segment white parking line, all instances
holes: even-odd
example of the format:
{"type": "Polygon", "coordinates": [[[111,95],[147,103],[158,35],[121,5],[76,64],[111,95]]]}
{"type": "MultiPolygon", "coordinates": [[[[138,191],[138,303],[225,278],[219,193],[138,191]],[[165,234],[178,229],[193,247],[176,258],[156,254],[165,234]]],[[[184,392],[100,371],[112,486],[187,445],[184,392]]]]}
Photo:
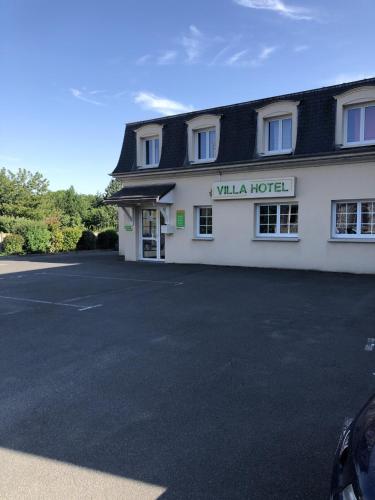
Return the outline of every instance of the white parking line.
{"type": "Polygon", "coordinates": [[[184,284],[182,282],[159,280],[140,279],[132,278],[124,278],[111,276],[97,275],[84,274],[52,272],[46,271],[48,272],[44,272],[32,273],[38,275],[51,275],[65,277],[63,276],[70,277],[86,278],[99,279],[109,280],[124,281],[130,281],[148,283],[153,283],[174,285],[175,286],[184,284]]]}
{"type": "Polygon", "coordinates": [[[36,303],[41,304],[60,306],[66,307],[70,307],[78,310],[79,311],[83,311],[102,306],[102,304],[98,304],[90,306],[79,305],[61,302],[56,302],[38,299],[22,298],[17,297],[5,296],[0,295],[0,299],[10,300],[22,302],[36,303]]]}

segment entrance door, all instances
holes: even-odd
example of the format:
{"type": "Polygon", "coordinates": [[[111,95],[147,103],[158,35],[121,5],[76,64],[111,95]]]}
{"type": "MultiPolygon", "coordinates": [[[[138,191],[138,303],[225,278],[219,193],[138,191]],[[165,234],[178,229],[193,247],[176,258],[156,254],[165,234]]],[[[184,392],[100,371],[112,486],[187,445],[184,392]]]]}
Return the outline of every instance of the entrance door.
{"type": "Polygon", "coordinates": [[[140,220],[141,231],[140,246],[140,255],[143,260],[165,260],[165,234],[161,234],[161,225],[165,224],[163,214],[159,209],[151,208],[149,209],[141,209],[140,220]]]}

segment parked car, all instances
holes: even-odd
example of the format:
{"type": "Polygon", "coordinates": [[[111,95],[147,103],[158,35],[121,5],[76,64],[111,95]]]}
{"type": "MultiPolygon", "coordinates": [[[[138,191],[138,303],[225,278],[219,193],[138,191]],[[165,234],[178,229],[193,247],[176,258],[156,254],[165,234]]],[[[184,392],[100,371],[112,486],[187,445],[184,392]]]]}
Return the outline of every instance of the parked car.
{"type": "Polygon", "coordinates": [[[375,395],[373,395],[354,419],[348,419],[345,423],[340,438],[335,457],[335,461],[333,470],[331,488],[331,500],[375,500],[375,395]]]}

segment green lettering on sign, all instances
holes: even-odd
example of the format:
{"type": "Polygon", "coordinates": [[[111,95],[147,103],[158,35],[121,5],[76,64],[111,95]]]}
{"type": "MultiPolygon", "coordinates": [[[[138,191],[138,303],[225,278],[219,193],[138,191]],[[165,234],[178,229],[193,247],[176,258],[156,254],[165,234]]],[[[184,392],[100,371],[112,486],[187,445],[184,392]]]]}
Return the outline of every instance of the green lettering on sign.
{"type": "Polygon", "coordinates": [[[131,225],[125,225],[124,227],[125,231],[133,231],[133,226],[131,225]]]}
{"type": "Polygon", "coordinates": [[[185,227],[185,210],[176,210],[176,228],[180,229],[184,229],[185,227]]]}

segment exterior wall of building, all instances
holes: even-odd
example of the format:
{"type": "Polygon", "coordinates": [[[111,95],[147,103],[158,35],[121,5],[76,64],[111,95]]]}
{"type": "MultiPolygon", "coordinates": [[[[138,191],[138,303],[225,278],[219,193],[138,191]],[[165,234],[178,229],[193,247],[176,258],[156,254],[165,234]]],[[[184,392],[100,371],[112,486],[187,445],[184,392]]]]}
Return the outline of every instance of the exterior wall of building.
{"type": "MultiPolygon", "coordinates": [[[[166,262],[175,263],[194,263],[298,269],[363,273],[375,273],[375,240],[354,240],[350,241],[332,240],[331,218],[332,200],[347,200],[375,199],[375,163],[369,162],[315,167],[287,168],[257,171],[227,172],[220,174],[213,174],[167,177],[129,179],[125,180],[126,185],[140,185],[172,182],[176,183],[174,204],[170,206],[171,222],[175,226],[176,210],[185,210],[186,218],[186,229],[175,229],[174,234],[166,236],[166,262]],[[257,203],[297,201],[299,208],[299,241],[264,241],[255,239],[256,222],[255,217],[255,208],[257,203]],[[295,177],[296,183],[295,198],[275,198],[224,200],[213,201],[210,194],[213,182],[234,181],[279,178],[295,177]],[[213,241],[208,241],[194,239],[194,206],[212,205],[213,213],[213,241]]],[[[138,216],[135,217],[135,226],[133,231],[125,231],[124,226],[128,221],[120,209],[120,254],[125,255],[125,260],[137,260],[139,253],[139,237],[138,216]]]]}

